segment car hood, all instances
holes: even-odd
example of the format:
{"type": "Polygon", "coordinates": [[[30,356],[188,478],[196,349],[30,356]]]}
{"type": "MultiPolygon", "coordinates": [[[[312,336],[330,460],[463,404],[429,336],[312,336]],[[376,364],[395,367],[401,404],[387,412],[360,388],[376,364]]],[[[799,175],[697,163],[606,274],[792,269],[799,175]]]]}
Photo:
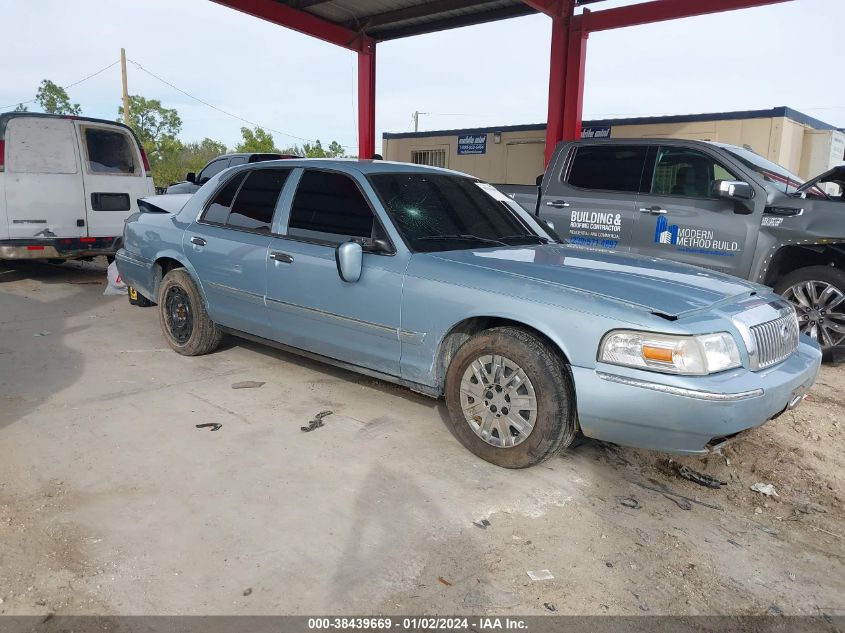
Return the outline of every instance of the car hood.
{"type": "Polygon", "coordinates": [[[517,276],[532,281],[584,292],[643,307],[651,312],[677,317],[689,312],[707,308],[733,297],[746,296],[761,288],[753,283],[704,269],[661,259],[611,253],[592,252],[561,245],[544,245],[447,251],[428,254],[438,259],[469,266],[479,267],[497,273],[517,276]]]}

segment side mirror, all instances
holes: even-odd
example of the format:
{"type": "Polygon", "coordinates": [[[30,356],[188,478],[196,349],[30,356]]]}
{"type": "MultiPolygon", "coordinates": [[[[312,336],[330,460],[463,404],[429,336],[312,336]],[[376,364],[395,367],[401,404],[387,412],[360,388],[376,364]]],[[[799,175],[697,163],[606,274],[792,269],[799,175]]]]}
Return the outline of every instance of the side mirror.
{"type": "Polygon", "coordinates": [[[362,272],[363,250],[361,244],[353,241],[349,241],[340,244],[336,250],[336,264],[339,276],[343,281],[352,283],[358,281],[362,272]]]}
{"type": "Polygon", "coordinates": [[[748,200],[752,198],[754,194],[753,188],[748,183],[741,181],[717,180],[713,182],[713,194],[719,197],[734,200],[748,200]]]}
{"type": "Polygon", "coordinates": [[[196,174],[193,172],[188,172],[186,176],[186,181],[190,183],[196,183],[196,174]]]}

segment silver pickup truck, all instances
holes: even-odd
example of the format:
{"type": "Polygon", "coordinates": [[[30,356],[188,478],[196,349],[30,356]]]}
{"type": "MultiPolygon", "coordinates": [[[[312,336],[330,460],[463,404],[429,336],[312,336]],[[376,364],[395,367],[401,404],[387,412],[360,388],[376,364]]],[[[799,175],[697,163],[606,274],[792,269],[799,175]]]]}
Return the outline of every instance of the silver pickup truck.
{"type": "Polygon", "coordinates": [[[622,139],[560,143],[538,186],[498,185],[499,189],[552,225],[561,238],[574,246],[590,250],[625,252],[675,260],[701,266],[771,286],[796,306],[802,331],[818,341],[829,357],[845,357],[845,166],[837,167],[807,182],[746,148],[712,142],[666,139],[622,139]]]}

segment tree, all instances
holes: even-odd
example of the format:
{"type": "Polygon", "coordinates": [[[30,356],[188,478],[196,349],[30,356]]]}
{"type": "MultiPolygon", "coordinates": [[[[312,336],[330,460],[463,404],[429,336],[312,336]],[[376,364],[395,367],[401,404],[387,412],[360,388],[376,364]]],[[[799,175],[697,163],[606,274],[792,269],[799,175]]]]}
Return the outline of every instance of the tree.
{"type": "Polygon", "coordinates": [[[36,100],[45,113],[69,115],[78,115],[82,113],[79,104],[74,104],[70,102],[69,97],[65,89],[48,79],[44,79],[39,86],[36,96],[36,100]]]}
{"type": "Polygon", "coordinates": [[[304,143],[301,147],[296,145],[287,148],[281,152],[309,158],[332,158],[345,157],[345,149],[336,141],[332,141],[327,148],[323,147],[321,142],[318,138],[314,144],[304,143]]]}
{"type": "MultiPolygon", "coordinates": [[[[163,107],[159,100],[145,98],[138,95],[129,95],[129,103],[130,125],[133,129],[144,146],[151,160],[168,146],[172,149],[182,126],[182,121],[176,110],[163,107]]],[[[120,116],[118,120],[122,120],[123,109],[121,105],[117,110],[120,116]]]]}
{"type": "Polygon", "coordinates": [[[261,127],[256,127],[254,131],[242,126],[241,131],[243,142],[237,146],[235,151],[239,152],[262,153],[273,153],[278,151],[275,147],[273,136],[261,127]]]}
{"type": "Polygon", "coordinates": [[[29,112],[28,107],[23,104],[24,103],[19,103],[15,109],[14,108],[14,112],[29,112]]]}
{"type": "Polygon", "coordinates": [[[176,182],[183,180],[188,172],[198,173],[204,165],[214,158],[228,151],[224,144],[205,137],[202,142],[193,142],[185,144],[179,143],[177,148],[166,148],[153,167],[153,177],[157,187],[165,187],[176,182]]]}

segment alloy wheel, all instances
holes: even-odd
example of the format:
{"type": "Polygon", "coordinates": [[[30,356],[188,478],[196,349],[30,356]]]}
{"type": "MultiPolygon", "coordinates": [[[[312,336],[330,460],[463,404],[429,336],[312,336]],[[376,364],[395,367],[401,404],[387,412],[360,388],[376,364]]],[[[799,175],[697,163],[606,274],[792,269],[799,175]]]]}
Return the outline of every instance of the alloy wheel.
{"type": "Polygon", "coordinates": [[[801,332],[812,337],[824,348],[833,347],[838,345],[845,341],[845,293],[835,286],[827,282],[815,280],[810,280],[797,283],[791,286],[785,291],[783,296],[793,304],[797,313],[801,332]]]}
{"type": "Polygon", "coordinates": [[[502,355],[491,354],[482,356],[472,361],[463,374],[460,391],[461,408],[468,423],[476,435],[492,446],[508,449],[525,441],[533,430],[537,416],[537,398],[533,385],[524,370],[512,360],[502,355]]]}

